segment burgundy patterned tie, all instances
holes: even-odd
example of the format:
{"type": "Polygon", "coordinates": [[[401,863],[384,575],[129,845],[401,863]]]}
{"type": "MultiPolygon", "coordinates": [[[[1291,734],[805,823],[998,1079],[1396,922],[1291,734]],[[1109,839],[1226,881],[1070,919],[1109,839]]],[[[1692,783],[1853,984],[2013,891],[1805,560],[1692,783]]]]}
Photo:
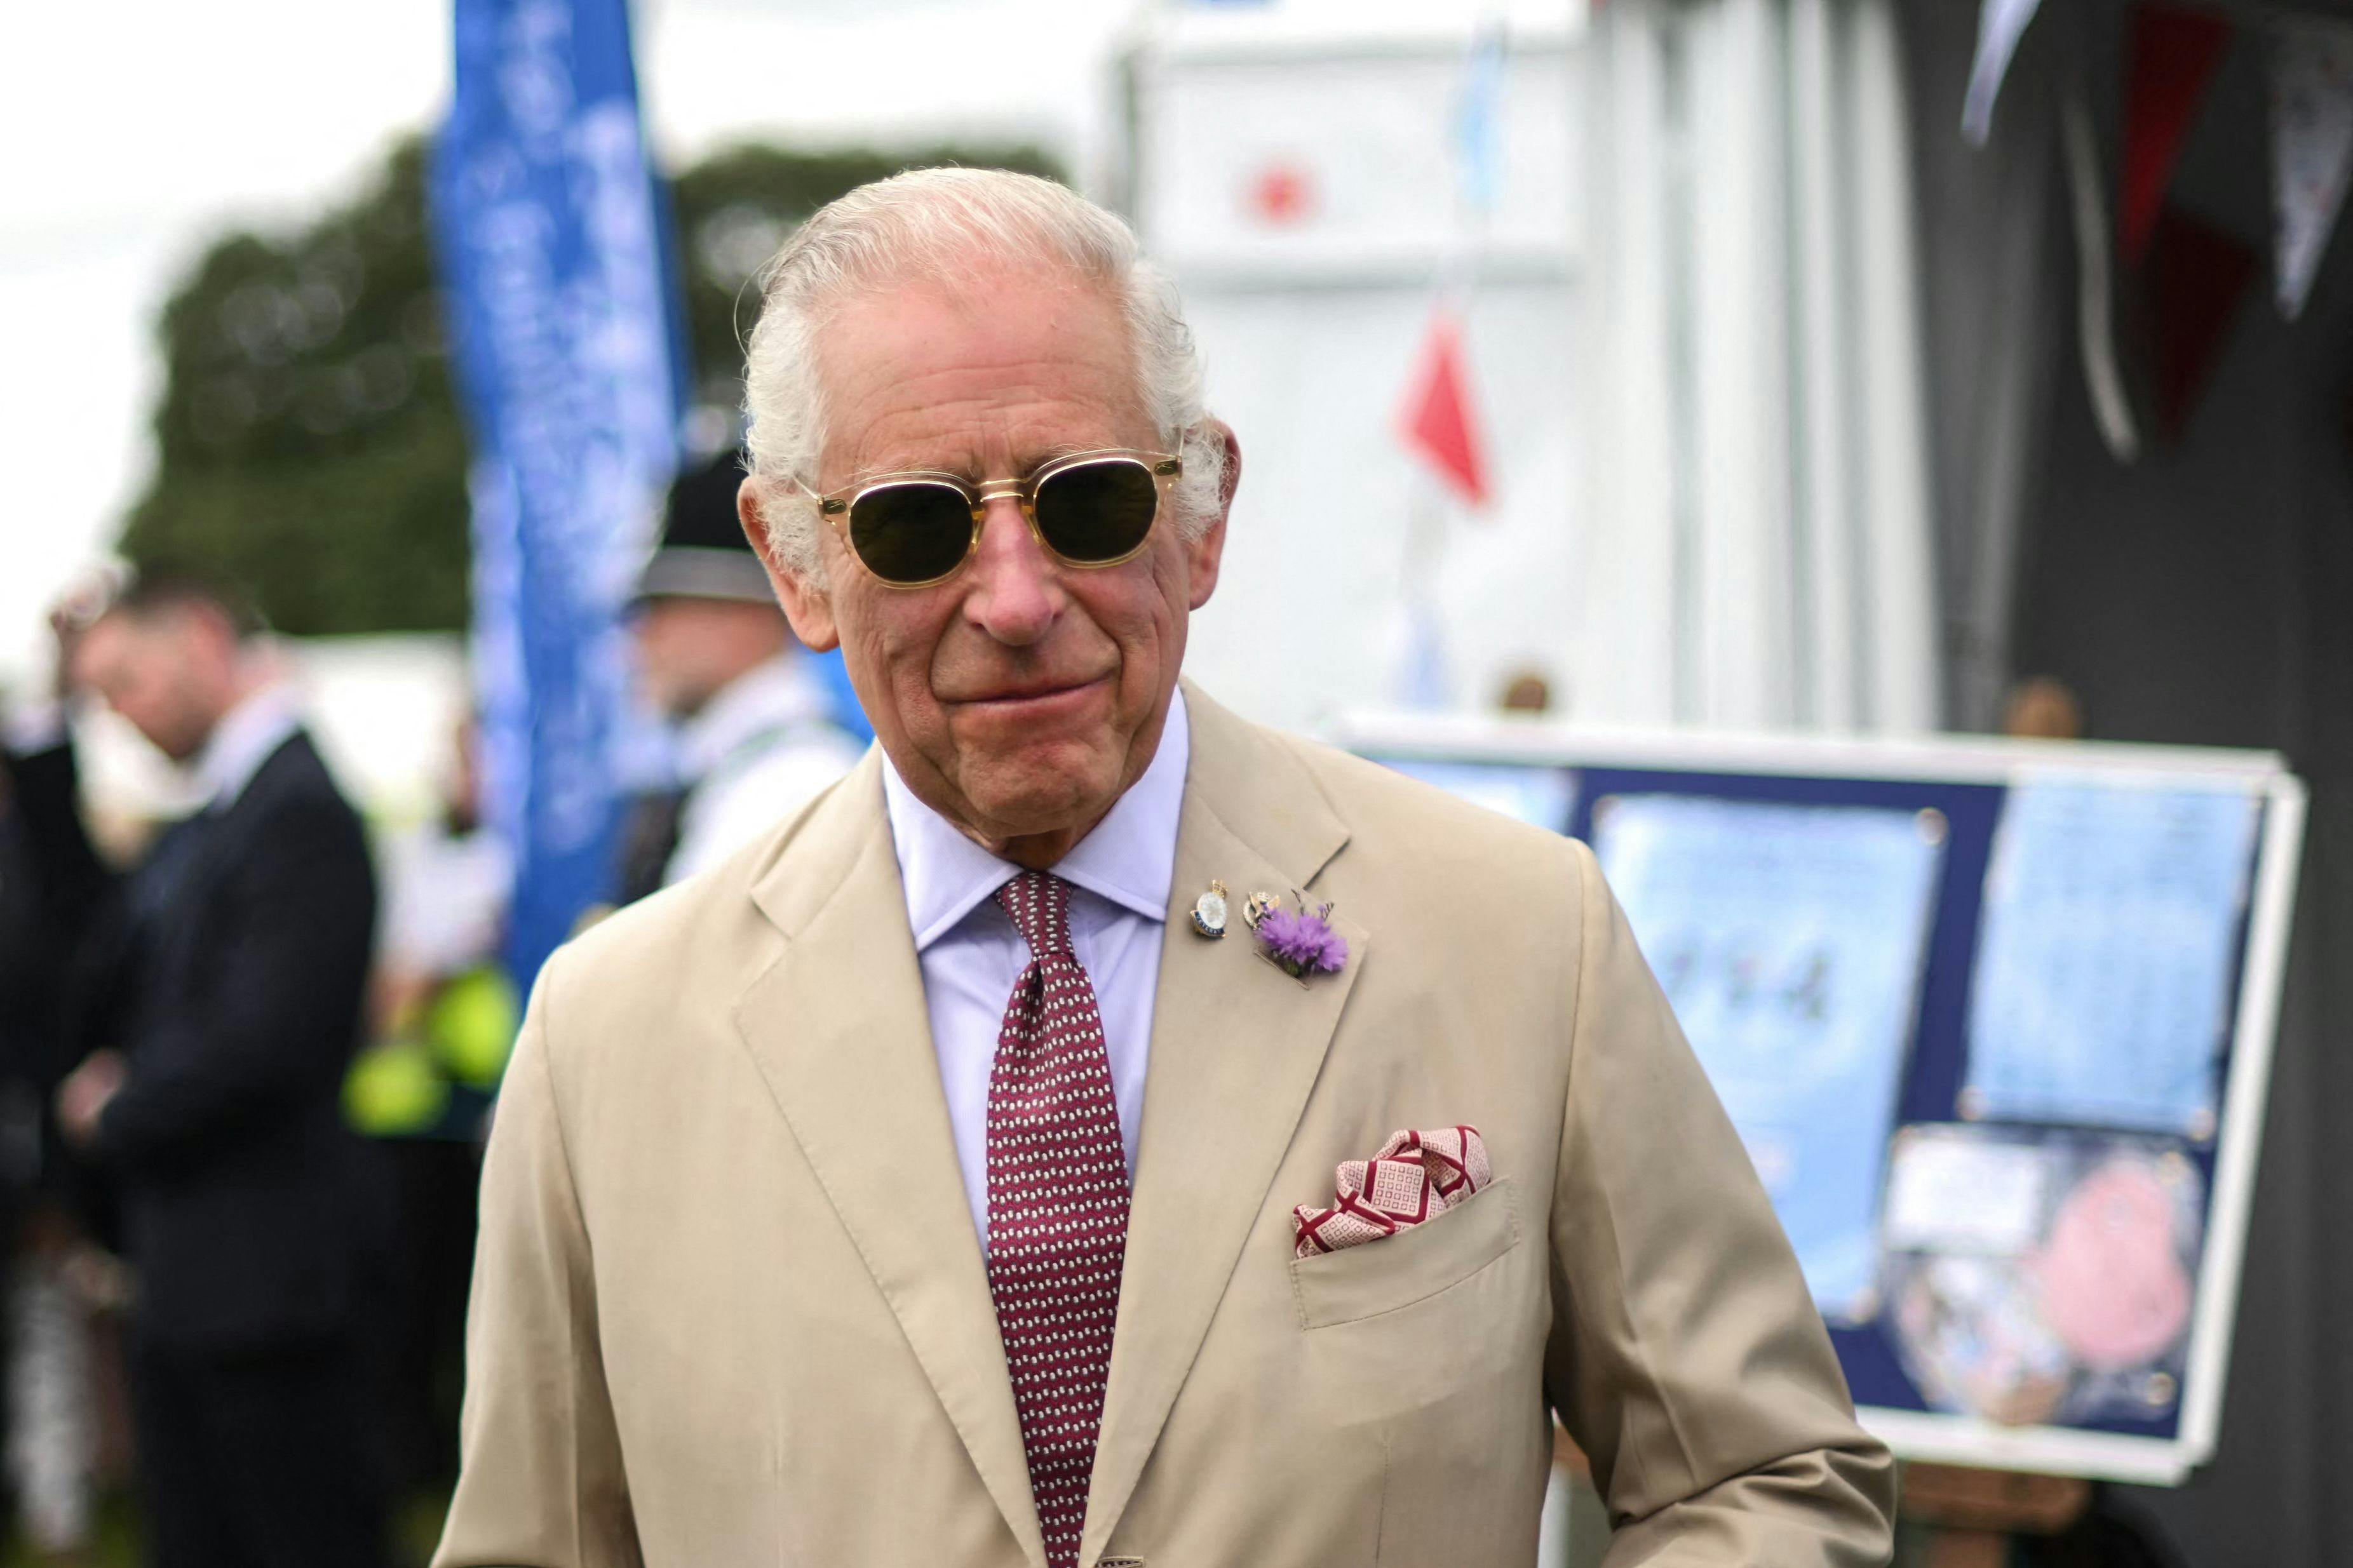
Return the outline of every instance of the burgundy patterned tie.
{"type": "Polygon", "coordinates": [[[1032,960],[1016,983],[1004,1019],[990,1082],[987,1114],[989,1277],[1010,1374],[1049,1568],[1070,1568],[1077,1562],[1113,1337],[1129,1207],[1129,1185],[1106,1049],[1094,989],[1071,948],[1068,920],[1071,886],[1050,874],[1030,870],[1005,885],[996,895],[1030,947],[1032,960]]]}

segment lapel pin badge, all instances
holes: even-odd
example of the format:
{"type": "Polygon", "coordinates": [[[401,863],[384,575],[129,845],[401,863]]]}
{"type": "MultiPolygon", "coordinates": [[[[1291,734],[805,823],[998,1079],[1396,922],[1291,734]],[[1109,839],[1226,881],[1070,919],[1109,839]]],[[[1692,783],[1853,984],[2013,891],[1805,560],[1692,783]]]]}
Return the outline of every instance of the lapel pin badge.
{"type": "Polygon", "coordinates": [[[1229,921],[1228,890],[1222,880],[1212,880],[1208,890],[1198,898],[1190,916],[1190,922],[1197,934],[1211,940],[1223,938],[1229,921]]]}

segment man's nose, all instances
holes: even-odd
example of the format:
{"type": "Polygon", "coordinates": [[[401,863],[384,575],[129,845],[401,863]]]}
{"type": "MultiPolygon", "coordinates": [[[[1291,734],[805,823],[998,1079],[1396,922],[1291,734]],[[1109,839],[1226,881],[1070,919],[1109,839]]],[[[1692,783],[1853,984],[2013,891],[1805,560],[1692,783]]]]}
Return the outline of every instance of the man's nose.
{"type": "Polygon", "coordinates": [[[1029,530],[1017,497],[1000,494],[987,501],[980,540],[968,571],[972,579],[964,614],[997,641],[1012,646],[1028,646],[1043,638],[1060,612],[1064,598],[1054,561],[1043,550],[1029,530]]]}

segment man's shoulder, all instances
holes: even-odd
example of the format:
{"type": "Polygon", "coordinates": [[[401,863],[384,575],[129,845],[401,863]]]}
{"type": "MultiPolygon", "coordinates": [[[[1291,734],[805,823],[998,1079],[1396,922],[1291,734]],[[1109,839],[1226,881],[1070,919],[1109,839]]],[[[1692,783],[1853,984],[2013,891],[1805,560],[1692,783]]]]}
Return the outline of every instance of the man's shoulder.
{"type": "Polygon", "coordinates": [[[330,809],[337,807],[356,816],[356,813],[307,726],[295,726],[269,749],[231,799],[237,806],[250,803],[270,809],[330,809]]]}
{"type": "Polygon", "coordinates": [[[1582,845],[1556,832],[1530,826],[1381,763],[1296,733],[1232,719],[1268,756],[1261,769],[1271,785],[1282,771],[1272,759],[1282,758],[1313,787],[1348,830],[1346,857],[1357,864],[1390,861],[1425,870],[1473,871],[1511,880],[1530,873],[1555,878],[1588,854],[1582,845]]]}
{"type": "Polygon", "coordinates": [[[345,794],[306,729],[296,728],[273,748],[238,794],[225,806],[215,805],[227,839],[298,857],[365,852],[365,828],[359,811],[345,794]]]}
{"type": "Polygon", "coordinates": [[[868,747],[839,726],[820,717],[783,724],[760,731],[721,759],[693,791],[691,800],[728,799],[764,795],[776,798],[780,788],[792,804],[797,805],[819,786],[847,773],[863,755],[868,747]]]}
{"type": "MultiPolygon", "coordinates": [[[[1254,726],[1242,737],[1254,789],[1234,796],[1247,821],[1228,823],[1242,839],[1315,844],[1330,851],[1301,891],[1308,900],[1332,902],[1337,921],[1382,955],[1361,983],[1377,1010],[1419,989],[1474,998],[1483,1029],[1497,1040],[1567,1039],[1563,1009],[1570,1005],[1601,885],[1589,851],[1575,839],[1504,816],[1381,764],[1302,737],[1254,726]],[[1311,816],[1327,825],[1311,835],[1288,831],[1283,823],[1311,816]]],[[[1516,1056],[1521,1067],[1557,1065],[1556,1056],[1540,1051],[1516,1056]]]]}
{"type": "Polygon", "coordinates": [[[856,766],[867,749],[839,727],[819,719],[765,734],[723,760],[688,794],[669,875],[682,879],[715,867],[738,849],[755,841],[856,766]]]}

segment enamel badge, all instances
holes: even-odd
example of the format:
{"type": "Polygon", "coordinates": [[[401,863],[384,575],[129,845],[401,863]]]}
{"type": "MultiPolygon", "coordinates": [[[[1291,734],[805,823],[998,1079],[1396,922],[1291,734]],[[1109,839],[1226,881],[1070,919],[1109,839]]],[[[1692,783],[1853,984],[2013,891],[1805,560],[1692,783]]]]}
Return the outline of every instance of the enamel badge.
{"type": "Polygon", "coordinates": [[[1198,898],[1190,917],[1192,927],[1199,936],[1214,940],[1224,936],[1229,919],[1227,890],[1222,881],[1213,880],[1208,889],[1198,898]]]}

